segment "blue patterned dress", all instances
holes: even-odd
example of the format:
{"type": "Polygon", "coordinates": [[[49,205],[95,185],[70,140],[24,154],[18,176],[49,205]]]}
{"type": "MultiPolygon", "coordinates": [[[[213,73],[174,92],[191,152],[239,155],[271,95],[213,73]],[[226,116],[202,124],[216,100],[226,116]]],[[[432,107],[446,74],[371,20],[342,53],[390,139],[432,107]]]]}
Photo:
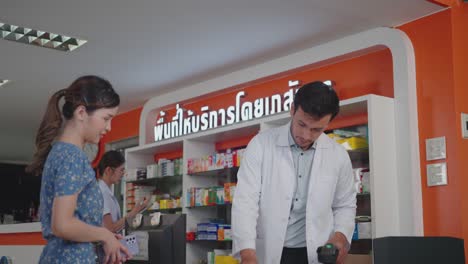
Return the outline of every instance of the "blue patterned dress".
{"type": "Polygon", "coordinates": [[[68,143],[55,141],[45,163],[42,178],[40,201],[40,215],[43,237],[47,240],[47,244],[43,250],[40,258],[39,263],[49,264],[56,263],[64,264],[69,263],[95,263],[95,252],[92,243],[86,242],[76,242],[64,240],[55,236],[52,232],[51,227],[51,221],[53,201],[54,197],[70,195],[78,193],[77,203],[74,216],[85,223],[96,226],[101,226],[102,222],[103,204],[103,199],[95,174],[85,153],[78,146],[68,143]]]}

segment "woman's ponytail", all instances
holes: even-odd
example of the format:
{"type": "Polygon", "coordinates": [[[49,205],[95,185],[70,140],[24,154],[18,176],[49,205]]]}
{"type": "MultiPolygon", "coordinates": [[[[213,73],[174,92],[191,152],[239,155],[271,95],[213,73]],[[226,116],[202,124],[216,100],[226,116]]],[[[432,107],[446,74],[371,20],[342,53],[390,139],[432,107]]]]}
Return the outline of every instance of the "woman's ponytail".
{"type": "Polygon", "coordinates": [[[62,115],[59,109],[59,102],[61,98],[66,94],[66,88],[55,93],[50,99],[48,103],[47,108],[37,133],[35,145],[36,145],[36,151],[33,157],[33,161],[26,169],[27,172],[37,176],[42,174],[43,167],[48,154],[50,151],[53,140],[57,137],[61,128],[62,122],[62,115]]]}
{"type": "Polygon", "coordinates": [[[36,175],[42,174],[44,164],[51,149],[51,145],[53,141],[58,135],[62,125],[62,115],[65,120],[69,120],[73,119],[74,112],[78,106],[83,105],[89,114],[100,108],[110,108],[117,107],[120,103],[120,97],[114,90],[110,82],[98,76],[89,75],[80,77],[73,82],[68,88],[56,92],[50,99],[45,113],[36,136],[36,153],[34,154],[33,161],[26,169],[27,172],[36,175]],[[59,102],[62,97],[66,100],[62,107],[62,112],[59,108],[59,102]]]}

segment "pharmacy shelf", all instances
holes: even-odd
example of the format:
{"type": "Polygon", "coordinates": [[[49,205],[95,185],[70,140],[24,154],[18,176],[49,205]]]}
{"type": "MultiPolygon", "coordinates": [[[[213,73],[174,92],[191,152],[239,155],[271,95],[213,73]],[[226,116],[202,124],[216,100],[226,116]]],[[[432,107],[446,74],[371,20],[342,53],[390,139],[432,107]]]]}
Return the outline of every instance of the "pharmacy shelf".
{"type": "Polygon", "coordinates": [[[355,218],[356,223],[363,222],[370,222],[372,221],[372,217],[371,216],[363,215],[357,215],[355,218]]]}
{"type": "Polygon", "coordinates": [[[124,182],[128,183],[132,183],[136,185],[153,185],[161,181],[182,181],[182,175],[174,175],[176,176],[171,176],[159,177],[143,179],[126,181],[124,182]]]}
{"type": "MultiPolygon", "coordinates": [[[[408,175],[396,173],[399,168],[397,160],[394,110],[394,98],[372,95],[367,95],[341,101],[338,118],[343,120],[358,115],[366,115],[368,122],[368,148],[348,151],[351,159],[361,159],[356,165],[367,164],[370,171],[370,193],[357,196],[358,201],[365,202],[366,212],[357,215],[370,215],[372,220],[372,238],[403,234],[408,228],[408,223],[412,223],[412,203],[405,203],[396,198],[407,194],[406,188],[401,188],[400,180],[408,175]]],[[[206,188],[219,185],[226,175],[237,175],[237,168],[230,171],[225,169],[206,172],[187,173],[187,160],[216,153],[216,143],[221,141],[241,138],[288,123],[290,119],[290,114],[285,112],[264,117],[175,138],[131,148],[126,151],[126,170],[142,168],[154,163],[154,155],[178,151],[182,152],[184,170],[181,187],[175,190],[182,193],[181,201],[186,202],[186,190],[195,187],[206,188]]],[[[230,214],[230,206],[222,205],[199,207],[187,207],[183,204],[182,213],[187,214],[187,231],[191,231],[198,224],[212,218],[219,218],[221,213],[230,214]],[[214,209],[197,209],[199,208],[216,208],[214,209]]],[[[191,241],[187,246],[187,263],[194,263],[200,259],[206,258],[206,253],[219,246],[217,241],[191,241]]],[[[373,247],[370,239],[353,241],[351,252],[370,254],[369,250],[373,247]]],[[[230,248],[231,244],[223,242],[226,248],[230,248]]],[[[234,177],[226,181],[235,181],[234,177]]]]}
{"type": "MultiPolygon", "coordinates": [[[[149,214],[157,212],[166,213],[172,213],[181,212],[182,210],[182,208],[180,207],[176,208],[172,208],[162,209],[148,209],[142,212],[142,214],[149,214]]],[[[128,210],[127,212],[131,211],[132,210],[128,210]]]]}
{"type": "Polygon", "coordinates": [[[160,209],[155,209],[147,210],[144,212],[142,213],[146,213],[145,212],[150,214],[151,213],[159,212],[164,213],[171,213],[182,212],[182,209],[184,208],[179,207],[178,208],[174,208],[160,209]]]}
{"type": "Polygon", "coordinates": [[[230,168],[226,168],[214,170],[205,171],[197,172],[193,172],[189,174],[190,176],[197,177],[201,176],[210,177],[214,177],[231,176],[235,176],[237,173],[239,169],[239,167],[232,167],[230,168]]]}
{"type": "Polygon", "coordinates": [[[224,207],[233,205],[230,203],[224,203],[226,204],[216,204],[212,205],[196,206],[188,206],[185,208],[190,209],[205,208],[209,208],[224,207]]]}
{"type": "Polygon", "coordinates": [[[186,241],[190,243],[191,242],[199,242],[203,243],[204,242],[209,242],[207,243],[211,242],[216,243],[214,242],[219,243],[232,243],[232,240],[202,240],[194,239],[196,240],[186,241]]]}
{"type": "Polygon", "coordinates": [[[372,239],[359,239],[357,240],[353,240],[351,244],[350,250],[349,250],[348,254],[360,254],[364,255],[371,254],[372,243],[372,239]]]}

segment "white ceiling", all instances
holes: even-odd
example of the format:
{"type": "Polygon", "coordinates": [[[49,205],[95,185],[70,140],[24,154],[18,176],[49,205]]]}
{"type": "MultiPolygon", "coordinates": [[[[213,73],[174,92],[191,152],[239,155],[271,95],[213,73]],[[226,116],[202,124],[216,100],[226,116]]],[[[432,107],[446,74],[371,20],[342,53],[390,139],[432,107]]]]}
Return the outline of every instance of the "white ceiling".
{"type": "Polygon", "coordinates": [[[4,40],[0,40],[0,79],[9,79],[13,81],[0,88],[0,160],[26,161],[31,159],[34,146],[34,136],[49,97],[55,91],[65,87],[78,76],[85,74],[97,74],[109,79],[122,98],[121,112],[142,106],[146,100],[156,95],[208,79],[328,41],[380,26],[396,26],[443,9],[425,0],[322,0],[170,0],[166,1],[150,0],[81,0],[75,1],[53,0],[0,0],[0,21],[17,25],[85,39],[89,42],[77,50],[68,53],[4,40]]]}

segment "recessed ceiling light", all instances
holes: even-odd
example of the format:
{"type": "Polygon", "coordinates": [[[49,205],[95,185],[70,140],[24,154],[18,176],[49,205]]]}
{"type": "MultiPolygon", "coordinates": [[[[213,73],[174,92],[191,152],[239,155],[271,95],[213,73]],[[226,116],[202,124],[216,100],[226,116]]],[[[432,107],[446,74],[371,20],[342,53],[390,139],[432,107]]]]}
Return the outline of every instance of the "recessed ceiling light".
{"type": "Polygon", "coordinates": [[[9,82],[9,80],[4,79],[0,79],[0,86],[2,86],[9,82]]]}
{"type": "Polygon", "coordinates": [[[4,23],[0,21],[0,38],[2,39],[43,47],[64,51],[72,51],[86,43],[88,41],[84,40],[75,38],[69,36],[61,35],[44,31],[32,29],[4,23]]]}

